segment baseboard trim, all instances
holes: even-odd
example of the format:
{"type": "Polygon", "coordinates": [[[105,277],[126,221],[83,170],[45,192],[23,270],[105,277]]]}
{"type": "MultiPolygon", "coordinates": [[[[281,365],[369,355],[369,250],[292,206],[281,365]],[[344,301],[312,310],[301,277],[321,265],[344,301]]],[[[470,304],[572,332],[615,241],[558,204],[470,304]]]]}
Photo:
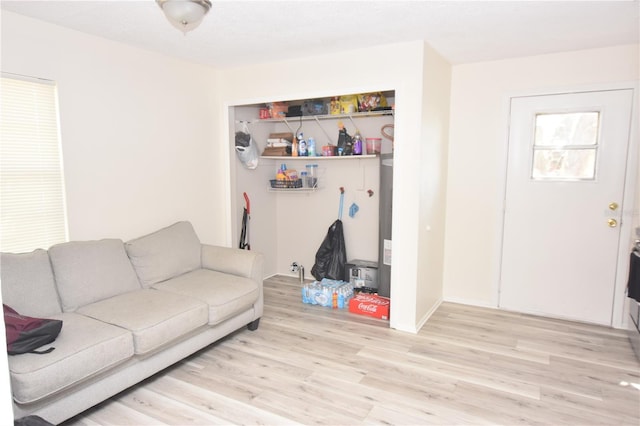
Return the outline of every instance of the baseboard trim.
{"type": "Polygon", "coordinates": [[[448,302],[453,303],[473,306],[480,307],[496,309],[499,309],[499,307],[489,302],[463,298],[454,298],[456,297],[451,298],[447,297],[448,298],[444,298],[444,302],[448,302]]]}
{"type": "Polygon", "coordinates": [[[438,300],[432,307],[420,320],[416,325],[416,332],[418,332],[424,325],[433,314],[440,306],[443,302],[443,298],[439,298],[438,300]]]}

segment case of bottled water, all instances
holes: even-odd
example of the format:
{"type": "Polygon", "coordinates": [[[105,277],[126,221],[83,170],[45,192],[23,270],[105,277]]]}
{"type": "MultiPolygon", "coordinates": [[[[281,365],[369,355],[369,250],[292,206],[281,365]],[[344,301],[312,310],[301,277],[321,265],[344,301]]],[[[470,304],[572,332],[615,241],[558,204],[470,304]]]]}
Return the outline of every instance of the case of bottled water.
{"type": "Polygon", "coordinates": [[[302,288],[302,299],[303,303],[337,308],[341,309],[349,307],[349,301],[354,297],[353,284],[343,281],[324,278],[320,281],[316,281],[309,283],[305,283],[302,288]]]}

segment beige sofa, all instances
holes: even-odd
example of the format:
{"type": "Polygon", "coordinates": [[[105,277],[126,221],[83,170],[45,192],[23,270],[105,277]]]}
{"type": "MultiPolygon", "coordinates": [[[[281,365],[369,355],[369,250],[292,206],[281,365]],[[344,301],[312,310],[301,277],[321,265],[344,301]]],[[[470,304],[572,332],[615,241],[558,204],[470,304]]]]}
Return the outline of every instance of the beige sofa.
{"type": "Polygon", "coordinates": [[[57,424],[112,396],[244,326],[255,331],[263,311],[263,256],[255,252],[201,244],[190,222],[179,222],[154,233],[126,242],[116,239],[62,243],[45,250],[22,254],[3,253],[1,257],[2,301],[24,315],[63,319],[62,331],[52,346],[56,349],[46,355],[30,354],[8,356],[15,418],[36,415],[57,424]]]}

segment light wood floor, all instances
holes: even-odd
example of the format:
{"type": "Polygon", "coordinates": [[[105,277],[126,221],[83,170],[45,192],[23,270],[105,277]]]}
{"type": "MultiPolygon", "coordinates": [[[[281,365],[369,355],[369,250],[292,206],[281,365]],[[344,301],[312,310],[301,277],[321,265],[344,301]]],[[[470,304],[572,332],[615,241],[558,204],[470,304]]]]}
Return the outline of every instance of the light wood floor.
{"type": "Polygon", "coordinates": [[[265,312],[257,332],[241,330],[128,391],[67,422],[71,425],[305,424],[352,425],[358,424],[437,425],[483,424],[606,425],[640,425],[640,368],[624,332],[602,327],[447,303],[442,305],[416,336],[388,329],[388,322],[351,314],[346,311],[301,304],[298,280],[286,277],[275,277],[265,282],[265,312]]]}

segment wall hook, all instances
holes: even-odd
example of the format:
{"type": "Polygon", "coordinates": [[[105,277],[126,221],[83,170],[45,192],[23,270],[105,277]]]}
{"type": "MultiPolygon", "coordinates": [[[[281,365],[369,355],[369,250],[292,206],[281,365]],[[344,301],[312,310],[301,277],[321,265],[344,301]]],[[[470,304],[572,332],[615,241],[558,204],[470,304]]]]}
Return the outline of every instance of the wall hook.
{"type": "Polygon", "coordinates": [[[374,193],[370,188],[368,191],[367,189],[367,192],[370,198],[371,197],[372,197],[374,193]]]}
{"type": "Polygon", "coordinates": [[[341,194],[344,194],[345,190],[344,191],[344,187],[340,187],[339,189],[341,194]]]}

